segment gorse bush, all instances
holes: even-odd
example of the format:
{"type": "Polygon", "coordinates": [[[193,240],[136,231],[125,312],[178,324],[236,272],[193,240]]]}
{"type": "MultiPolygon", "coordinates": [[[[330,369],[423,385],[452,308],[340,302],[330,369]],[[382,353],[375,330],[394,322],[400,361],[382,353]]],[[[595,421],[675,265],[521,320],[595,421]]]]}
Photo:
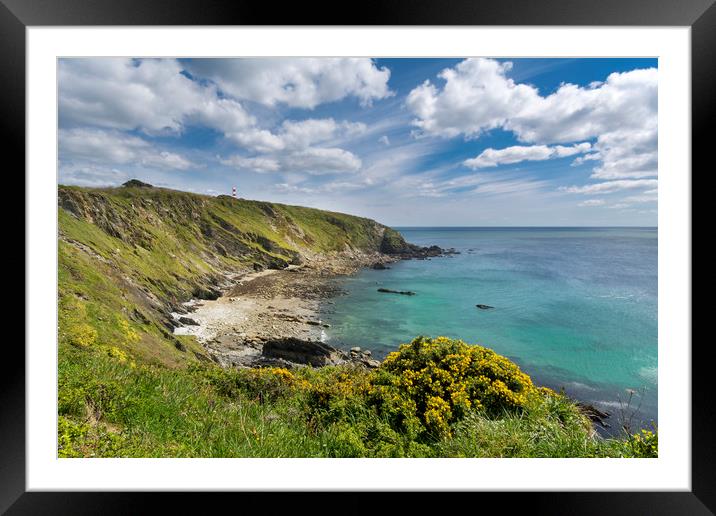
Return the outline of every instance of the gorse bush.
{"type": "Polygon", "coordinates": [[[654,431],[642,429],[640,433],[631,435],[627,441],[627,446],[629,449],[630,455],[634,457],[653,458],[658,457],[658,433],[655,428],[654,431]]]}
{"type": "Polygon", "coordinates": [[[657,433],[646,432],[622,439],[602,439],[594,435],[590,422],[568,397],[534,386],[528,376],[509,360],[485,348],[441,337],[432,339],[422,337],[400,347],[376,371],[349,365],[314,368],[229,369],[208,362],[175,369],[145,363],[102,344],[79,348],[66,341],[59,350],[58,452],[61,457],[601,457],[651,457],[657,454],[657,433]]]}
{"type": "Polygon", "coordinates": [[[437,439],[451,436],[451,425],[463,418],[471,411],[479,411],[491,416],[498,416],[504,413],[514,413],[523,410],[531,396],[540,396],[541,391],[534,386],[529,376],[522,372],[513,362],[489,349],[444,337],[431,338],[419,337],[408,344],[401,345],[398,351],[389,354],[373,378],[370,396],[372,402],[382,413],[387,414],[397,428],[420,437],[430,437],[437,439]]]}

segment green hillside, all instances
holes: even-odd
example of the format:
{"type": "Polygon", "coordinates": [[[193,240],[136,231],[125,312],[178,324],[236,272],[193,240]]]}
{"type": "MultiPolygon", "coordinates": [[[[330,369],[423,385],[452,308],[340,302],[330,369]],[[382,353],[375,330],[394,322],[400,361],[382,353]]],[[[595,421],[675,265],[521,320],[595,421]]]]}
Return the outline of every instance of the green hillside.
{"type": "Polygon", "coordinates": [[[127,187],[100,189],[60,186],[58,191],[60,342],[96,341],[108,343],[139,358],[171,366],[204,357],[201,349],[188,339],[169,335],[167,313],[192,297],[214,299],[232,275],[265,268],[283,268],[290,264],[298,264],[317,255],[326,256],[358,252],[377,253],[387,238],[394,253],[410,248],[398,233],[369,219],[308,208],[237,199],[227,196],[212,197],[153,187],[127,187]]]}
{"type": "Polygon", "coordinates": [[[58,452],[60,457],[533,457],[655,456],[657,436],[647,433],[618,440],[600,440],[576,404],[562,395],[536,386],[515,364],[487,349],[444,338],[418,338],[391,354],[375,371],[353,365],[310,368],[222,369],[193,337],[173,335],[169,313],[191,298],[215,299],[234,277],[251,271],[342,257],[352,259],[384,253],[405,256],[419,251],[395,231],[369,219],[307,208],[219,196],[211,197],[135,184],[126,187],[99,189],[60,186],[58,190],[58,326],[58,452]]]}

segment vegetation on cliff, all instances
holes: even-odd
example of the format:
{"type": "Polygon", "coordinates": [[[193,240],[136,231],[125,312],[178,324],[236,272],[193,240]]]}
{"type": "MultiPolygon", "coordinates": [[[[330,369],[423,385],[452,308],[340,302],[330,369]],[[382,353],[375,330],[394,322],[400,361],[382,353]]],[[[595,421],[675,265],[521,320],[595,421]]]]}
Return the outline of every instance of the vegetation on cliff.
{"type": "MultiPolygon", "coordinates": [[[[227,196],[212,197],[130,183],[129,187],[98,189],[60,186],[58,192],[59,241],[58,245],[60,342],[78,343],[95,341],[115,347],[138,358],[171,367],[209,358],[192,339],[172,335],[173,323],[167,313],[182,310],[181,303],[193,297],[213,299],[234,275],[264,268],[281,268],[320,256],[380,253],[387,228],[369,219],[308,208],[237,199],[227,196]]],[[[409,249],[409,244],[390,230],[391,250],[409,249]]]]}
{"type": "Polygon", "coordinates": [[[59,367],[59,411],[58,448],[60,457],[550,457],[646,457],[656,455],[656,435],[647,435],[621,440],[594,437],[590,423],[572,401],[557,393],[533,387],[527,376],[505,358],[481,348],[443,338],[431,339],[420,338],[405,346],[375,372],[351,365],[289,370],[278,368],[227,370],[212,364],[198,364],[176,369],[136,362],[96,347],[61,349],[59,367]],[[487,379],[479,387],[459,372],[478,367],[487,379]],[[423,367],[437,356],[441,359],[435,375],[423,367]],[[397,388],[412,378],[420,378],[407,389],[397,388]],[[513,386],[500,388],[501,377],[513,386]],[[436,385],[444,376],[445,388],[436,385]]]}
{"type": "Polygon", "coordinates": [[[234,274],[265,267],[278,267],[335,254],[390,252],[399,255],[419,252],[396,232],[369,219],[299,207],[200,195],[138,185],[115,189],[59,188],[58,296],[59,322],[58,449],[60,457],[494,457],[655,456],[657,435],[648,433],[620,440],[599,439],[574,402],[557,393],[537,387],[514,363],[486,348],[444,338],[418,338],[388,356],[379,368],[371,371],[355,365],[303,368],[226,369],[219,367],[193,337],[174,335],[169,310],[181,310],[181,303],[192,297],[214,298],[234,274]]]}

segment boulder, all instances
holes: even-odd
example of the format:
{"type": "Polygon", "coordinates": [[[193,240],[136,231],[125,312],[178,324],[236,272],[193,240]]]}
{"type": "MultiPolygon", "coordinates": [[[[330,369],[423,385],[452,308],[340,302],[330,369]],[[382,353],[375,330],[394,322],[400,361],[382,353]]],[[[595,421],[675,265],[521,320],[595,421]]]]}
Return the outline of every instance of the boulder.
{"type": "Polygon", "coordinates": [[[191,318],[182,316],[183,317],[179,317],[179,322],[185,325],[187,325],[198,326],[199,324],[196,320],[192,319],[191,318]]]}
{"type": "Polygon", "coordinates": [[[335,365],[343,362],[340,351],[333,347],[318,341],[309,341],[291,337],[269,340],[263,344],[262,357],[272,359],[282,359],[293,363],[309,365],[316,367],[331,365],[335,365]]]}

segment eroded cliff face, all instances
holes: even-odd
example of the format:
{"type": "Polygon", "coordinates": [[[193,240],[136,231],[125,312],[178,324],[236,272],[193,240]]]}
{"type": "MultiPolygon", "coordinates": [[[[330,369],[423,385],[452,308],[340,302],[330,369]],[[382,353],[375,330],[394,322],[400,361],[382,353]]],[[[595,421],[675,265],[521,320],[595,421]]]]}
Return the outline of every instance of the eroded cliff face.
{"type": "Polygon", "coordinates": [[[130,183],[127,187],[99,189],[60,186],[58,190],[59,249],[58,255],[60,311],[67,310],[67,321],[77,319],[70,312],[86,314],[82,323],[99,328],[99,338],[106,340],[118,339],[128,323],[131,327],[130,351],[168,361],[161,348],[169,346],[171,360],[179,360],[190,348],[198,358],[203,349],[171,334],[176,322],[168,314],[183,310],[182,303],[192,298],[214,299],[247,273],[265,269],[283,269],[291,265],[301,265],[333,274],[373,263],[429,255],[430,250],[408,244],[399,233],[370,219],[315,209],[239,199],[226,196],[212,197],[130,183]]]}

